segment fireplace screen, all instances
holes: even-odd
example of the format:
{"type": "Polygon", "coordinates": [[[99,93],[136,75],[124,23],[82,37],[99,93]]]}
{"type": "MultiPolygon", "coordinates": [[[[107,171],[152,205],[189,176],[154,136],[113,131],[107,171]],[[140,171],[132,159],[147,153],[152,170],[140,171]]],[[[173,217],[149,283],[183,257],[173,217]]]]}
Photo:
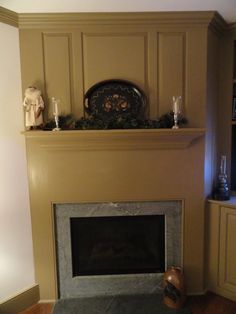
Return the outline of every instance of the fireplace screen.
{"type": "Polygon", "coordinates": [[[123,216],[101,217],[82,217],[70,218],[72,258],[72,262],[73,276],[96,275],[121,274],[148,273],[153,273],[164,272],[165,268],[165,215],[142,215],[140,216],[123,216]]]}

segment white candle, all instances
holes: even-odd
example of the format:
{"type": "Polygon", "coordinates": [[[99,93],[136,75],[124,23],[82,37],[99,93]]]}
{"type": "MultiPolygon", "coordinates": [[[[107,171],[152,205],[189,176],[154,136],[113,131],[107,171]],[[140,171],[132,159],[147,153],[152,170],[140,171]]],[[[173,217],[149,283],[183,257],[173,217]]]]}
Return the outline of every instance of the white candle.
{"type": "Polygon", "coordinates": [[[227,156],[223,155],[221,157],[221,164],[220,169],[221,167],[221,173],[225,175],[226,173],[226,157],[227,156]]]}
{"type": "Polygon", "coordinates": [[[53,110],[53,114],[54,116],[58,116],[58,100],[54,97],[52,97],[53,110]]]}
{"type": "Polygon", "coordinates": [[[177,114],[179,110],[178,107],[178,103],[176,99],[174,102],[174,113],[177,114]]]}
{"type": "Polygon", "coordinates": [[[178,112],[178,106],[177,99],[174,95],[173,97],[173,110],[174,114],[177,114],[178,112]]]}
{"type": "Polygon", "coordinates": [[[180,106],[181,96],[173,96],[173,110],[174,114],[178,114],[180,111],[180,106]]]}
{"type": "Polygon", "coordinates": [[[56,100],[54,103],[54,113],[57,117],[58,115],[58,105],[56,100]]]}

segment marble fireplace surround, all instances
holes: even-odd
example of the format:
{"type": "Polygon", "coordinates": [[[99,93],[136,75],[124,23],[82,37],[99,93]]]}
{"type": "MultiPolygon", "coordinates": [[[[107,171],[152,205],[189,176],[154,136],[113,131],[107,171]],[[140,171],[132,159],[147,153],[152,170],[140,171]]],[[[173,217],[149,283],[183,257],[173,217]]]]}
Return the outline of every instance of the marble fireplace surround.
{"type": "Polygon", "coordinates": [[[61,204],[54,205],[56,232],[57,267],[58,275],[58,296],[61,298],[66,298],[82,296],[117,295],[130,294],[130,290],[134,294],[143,294],[148,293],[161,292],[162,273],[140,274],[110,275],[84,276],[72,276],[72,262],[70,232],[70,217],[128,216],[147,215],[165,215],[165,258],[166,268],[171,265],[182,266],[182,201],[161,201],[159,202],[130,202],[108,203],[61,204]]]}

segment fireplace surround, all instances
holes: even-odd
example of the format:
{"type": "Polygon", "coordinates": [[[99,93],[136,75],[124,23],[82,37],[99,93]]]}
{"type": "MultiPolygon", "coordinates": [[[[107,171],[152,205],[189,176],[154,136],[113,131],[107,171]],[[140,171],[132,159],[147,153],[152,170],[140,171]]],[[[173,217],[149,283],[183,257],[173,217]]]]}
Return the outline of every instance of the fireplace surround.
{"type": "MultiPolygon", "coordinates": [[[[31,209],[36,281],[39,285],[41,300],[54,300],[58,298],[58,290],[59,282],[57,276],[55,229],[54,208],[66,204],[117,203],[130,202],[163,202],[182,201],[182,240],[182,258],[186,281],[189,293],[202,293],[204,284],[204,254],[204,208],[205,204],[203,171],[204,163],[204,147],[205,143],[203,129],[181,129],[177,130],[163,129],[161,130],[135,130],[67,131],[58,132],[30,131],[25,133],[26,139],[31,209]]],[[[136,276],[136,287],[140,284],[136,276]]],[[[151,292],[150,285],[145,287],[151,292]]],[[[152,277],[152,273],[147,275],[152,277]]]]}
{"type": "MultiPolygon", "coordinates": [[[[168,266],[175,265],[182,266],[182,201],[178,200],[176,201],[141,202],[97,203],[63,204],[55,204],[54,209],[56,229],[56,240],[58,279],[58,294],[60,298],[83,296],[130,294],[130,291],[135,294],[140,293],[152,293],[161,291],[162,271],[153,271],[137,273],[133,272],[120,274],[112,274],[108,273],[103,275],[93,274],[85,276],[73,275],[72,258],[71,225],[71,219],[79,218],[106,218],[124,218],[135,219],[140,218],[139,222],[142,222],[147,217],[152,217],[153,221],[158,216],[165,216],[165,264],[164,266],[165,270],[168,266]]],[[[131,235],[131,230],[127,233],[131,235]]],[[[143,225],[139,223],[139,227],[143,225]]]]}

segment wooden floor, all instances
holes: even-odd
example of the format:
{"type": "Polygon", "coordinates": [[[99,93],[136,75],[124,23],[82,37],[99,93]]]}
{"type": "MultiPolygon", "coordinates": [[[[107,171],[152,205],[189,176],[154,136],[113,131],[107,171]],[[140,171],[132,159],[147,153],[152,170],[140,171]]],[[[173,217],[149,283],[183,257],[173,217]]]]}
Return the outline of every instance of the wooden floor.
{"type": "Polygon", "coordinates": [[[192,314],[236,314],[236,302],[226,299],[222,297],[209,292],[205,295],[204,296],[200,296],[188,297],[186,306],[187,305],[192,310],[192,314]]]}
{"type": "Polygon", "coordinates": [[[50,314],[52,313],[53,305],[54,304],[38,304],[36,305],[35,305],[28,309],[18,314],[50,314]]]}
{"type": "MultiPolygon", "coordinates": [[[[236,302],[231,301],[222,297],[216,295],[212,293],[207,293],[206,295],[202,296],[196,296],[188,297],[187,300],[186,305],[192,310],[192,314],[236,314],[236,302]]],[[[53,304],[38,304],[20,313],[21,314],[51,314],[52,312],[53,304]]]]}

